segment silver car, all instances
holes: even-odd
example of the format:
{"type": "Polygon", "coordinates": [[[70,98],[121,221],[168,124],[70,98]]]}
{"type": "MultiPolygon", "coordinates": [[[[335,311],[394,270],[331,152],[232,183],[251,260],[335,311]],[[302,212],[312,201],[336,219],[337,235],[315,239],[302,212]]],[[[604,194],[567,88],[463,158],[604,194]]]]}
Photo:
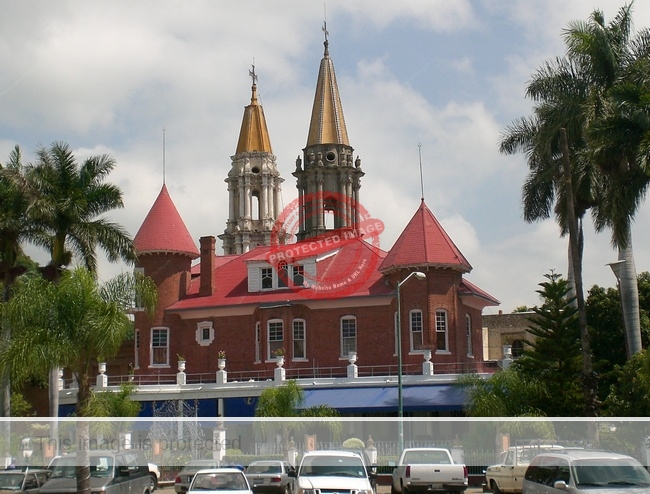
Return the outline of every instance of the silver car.
{"type": "Polygon", "coordinates": [[[259,460],[251,462],[245,471],[246,476],[252,489],[256,493],[293,494],[293,490],[294,479],[288,475],[294,469],[289,462],[280,460],[259,460]]]}
{"type": "Polygon", "coordinates": [[[564,452],[544,453],[537,455],[531,462],[526,471],[523,483],[523,494],[636,494],[647,494],[650,490],[650,474],[637,460],[629,456],[608,452],[585,450],[565,450],[564,452]]]}

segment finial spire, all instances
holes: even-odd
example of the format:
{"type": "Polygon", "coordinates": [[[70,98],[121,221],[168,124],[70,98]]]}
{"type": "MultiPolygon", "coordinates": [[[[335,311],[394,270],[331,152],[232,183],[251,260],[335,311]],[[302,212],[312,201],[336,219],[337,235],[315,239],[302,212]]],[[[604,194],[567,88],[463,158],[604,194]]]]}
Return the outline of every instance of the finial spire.
{"type": "Polygon", "coordinates": [[[329,33],[326,26],[326,19],[323,24],[322,30],[324,34],[325,39],[324,44],[325,49],[324,52],[324,56],[329,56],[329,52],[328,47],[329,43],[328,38],[329,33]]]}
{"type": "Polygon", "coordinates": [[[164,126],[162,129],[162,157],[163,185],[165,185],[166,181],[166,175],[165,177],[166,171],[165,169],[166,165],[166,155],[165,157],[166,148],[165,137],[166,129],[164,126]]]}
{"type": "Polygon", "coordinates": [[[419,161],[420,176],[421,188],[421,200],[424,201],[423,177],[422,169],[421,148],[421,143],[418,143],[419,161]]]}
{"type": "Polygon", "coordinates": [[[250,70],[249,71],[249,75],[252,79],[252,83],[255,87],[258,77],[255,72],[255,68],[254,61],[253,59],[253,64],[251,65],[252,69],[250,70]]]}

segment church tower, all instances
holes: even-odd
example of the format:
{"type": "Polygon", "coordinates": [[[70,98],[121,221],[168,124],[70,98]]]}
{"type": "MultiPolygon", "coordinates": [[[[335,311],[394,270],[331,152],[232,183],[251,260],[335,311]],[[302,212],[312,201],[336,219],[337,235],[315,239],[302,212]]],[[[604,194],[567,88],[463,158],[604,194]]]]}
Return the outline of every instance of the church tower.
{"type": "Polygon", "coordinates": [[[281,204],[281,185],[283,181],[276,166],[276,158],[273,154],[263,109],[257,98],[255,66],[249,73],[253,81],[251,102],[245,109],[235,156],[231,156],[232,166],[226,181],[229,193],[229,216],[225,232],[218,237],[222,240],[225,255],[244,253],[260,245],[270,245],[273,228],[280,212],[281,204]]]}
{"type": "Polygon", "coordinates": [[[296,168],[293,174],[297,180],[300,214],[298,240],[303,240],[323,234],[328,231],[355,230],[360,220],[357,208],[359,198],[360,180],[363,175],[360,158],[353,159],[354,150],[349,143],[333,62],[329,54],[328,32],[325,25],[323,29],[325,35],[324,56],[321,60],[312,111],[307,144],[303,151],[303,160],[299,156],[296,161],[296,168]]]}

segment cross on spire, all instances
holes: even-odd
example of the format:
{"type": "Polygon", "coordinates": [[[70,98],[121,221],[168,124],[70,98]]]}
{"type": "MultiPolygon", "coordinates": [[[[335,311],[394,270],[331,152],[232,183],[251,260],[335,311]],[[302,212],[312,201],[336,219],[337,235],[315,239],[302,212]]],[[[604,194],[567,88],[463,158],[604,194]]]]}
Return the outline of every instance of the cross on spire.
{"type": "Polygon", "coordinates": [[[254,85],[256,85],[256,80],[257,82],[258,77],[255,73],[255,66],[256,65],[252,64],[252,68],[253,69],[249,70],[249,75],[252,79],[253,86],[254,85]]]}
{"type": "Polygon", "coordinates": [[[329,33],[326,26],[326,19],[323,24],[322,30],[324,34],[325,38],[324,44],[325,48],[325,56],[327,56],[329,55],[328,44],[329,44],[328,37],[329,33]]]}

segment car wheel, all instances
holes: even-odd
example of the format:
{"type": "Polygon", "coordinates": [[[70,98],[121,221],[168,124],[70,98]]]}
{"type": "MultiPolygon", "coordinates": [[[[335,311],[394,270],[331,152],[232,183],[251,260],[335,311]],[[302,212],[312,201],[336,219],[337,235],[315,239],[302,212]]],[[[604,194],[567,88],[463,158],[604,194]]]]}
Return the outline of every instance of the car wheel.
{"type": "Polygon", "coordinates": [[[153,493],[157,488],[157,479],[155,475],[151,474],[150,475],[150,492],[153,493]]]}
{"type": "Polygon", "coordinates": [[[496,482],[497,481],[492,480],[490,484],[491,492],[492,490],[493,494],[502,494],[502,492],[499,488],[496,482]]]}

